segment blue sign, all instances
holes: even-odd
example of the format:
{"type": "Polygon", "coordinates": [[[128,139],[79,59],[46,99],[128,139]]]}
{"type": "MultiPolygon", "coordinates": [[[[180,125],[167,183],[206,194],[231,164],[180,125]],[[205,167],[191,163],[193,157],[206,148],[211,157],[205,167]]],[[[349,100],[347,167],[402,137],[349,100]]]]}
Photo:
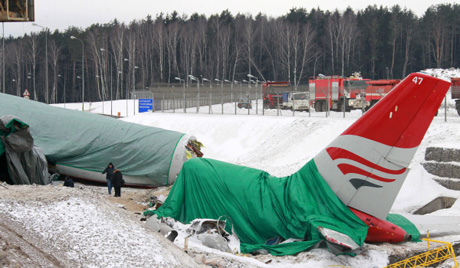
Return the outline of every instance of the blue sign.
{"type": "Polygon", "coordinates": [[[139,113],[147,112],[152,111],[153,107],[153,100],[151,99],[139,99],[139,113]]]}

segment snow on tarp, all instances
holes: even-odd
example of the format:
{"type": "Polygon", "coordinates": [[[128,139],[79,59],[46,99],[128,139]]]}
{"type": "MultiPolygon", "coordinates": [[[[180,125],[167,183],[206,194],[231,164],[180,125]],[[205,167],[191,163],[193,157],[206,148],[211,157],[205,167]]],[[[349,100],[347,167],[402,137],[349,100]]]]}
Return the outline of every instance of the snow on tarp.
{"type": "Polygon", "coordinates": [[[122,171],[124,175],[144,177],[151,181],[150,186],[168,185],[168,174],[173,154],[177,144],[184,134],[157,128],[144,126],[94,114],[54,107],[41,103],[4,94],[0,94],[0,116],[7,115],[15,115],[28,124],[36,145],[42,148],[48,161],[52,163],[101,173],[108,163],[112,162],[122,171]]]}
{"type": "Polygon", "coordinates": [[[367,226],[340,201],[320,175],[313,160],[309,162],[297,172],[289,176],[279,178],[260,170],[209,159],[200,159],[194,158],[185,163],[164,204],[154,213],[164,217],[171,217],[183,223],[188,223],[197,218],[208,218],[217,219],[221,216],[228,216],[233,224],[234,230],[241,242],[241,251],[246,253],[261,249],[266,249],[273,255],[289,255],[310,249],[323,239],[317,228],[319,225],[348,235],[361,247],[367,234],[367,226]],[[287,243],[275,245],[266,245],[266,241],[276,237],[301,239],[305,241],[287,243]]]}

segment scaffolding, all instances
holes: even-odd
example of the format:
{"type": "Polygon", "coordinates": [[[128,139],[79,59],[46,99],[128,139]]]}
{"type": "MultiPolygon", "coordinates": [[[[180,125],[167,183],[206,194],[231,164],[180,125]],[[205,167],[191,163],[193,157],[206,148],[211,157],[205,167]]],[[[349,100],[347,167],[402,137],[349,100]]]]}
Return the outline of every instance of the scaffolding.
{"type": "Polygon", "coordinates": [[[15,22],[34,21],[34,0],[0,0],[0,22],[15,22]]]}

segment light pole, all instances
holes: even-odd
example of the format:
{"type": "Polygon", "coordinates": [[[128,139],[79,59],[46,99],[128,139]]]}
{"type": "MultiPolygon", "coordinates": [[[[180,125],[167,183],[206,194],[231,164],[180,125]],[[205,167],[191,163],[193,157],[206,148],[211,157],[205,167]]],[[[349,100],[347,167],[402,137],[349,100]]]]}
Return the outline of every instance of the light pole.
{"type": "Polygon", "coordinates": [[[209,114],[211,114],[212,110],[212,81],[208,80],[210,79],[204,78],[201,76],[203,83],[203,87],[205,81],[209,82],[210,86],[209,97],[209,114]]]}
{"type": "Polygon", "coordinates": [[[197,83],[197,91],[198,89],[197,96],[197,113],[199,112],[200,100],[200,83],[199,79],[192,75],[189,75],[190,80],[198,82],[197,83]]]}
{"type": "Polygon", "coordinates": [[[185,80],[178,77],[175,77],[175,80],[181,81],[179,82],[183,84],[183,98],[184,106],[183,110],[185,114],[186,112],[186,104],[185,89],[185,80]]]}
{"type": "MultiPolygon", "coordinates": [[[[112,74],[111,69],[110,67],[110,72],[111,76],[110,81],[111,79],[110,92],[110,108],[111,112],[110,115],[113,116],[113,103],[112,86],[112,74]]],[[[104,74],[105,76],[105,81],[106,89],[107,87],[107,77],[106,66],[103,64],[105,63],[104,59],[102,60],[103,66],[102,79],[104,79],[104,74]]],[[[100,48],[101,53],[107,51],[103,48],[100,48]]],[[[108,53],[107,55],[106,53],[106,61],[107,59],[108,53]]]]}
{"type": "Polygon", "coordinates": [[[258,91],[257,93],[258,85],[258,80],[259,82],[258,78],[250,74],[247,74],[248,77],[250,82],[254,81],[250,79],[255,79],[256,86],[255,87],[255,91],[256,107],[256,114],[258,114],[258,91]]]}
{"type": "Polygon", "coordinates": [[[18,98],[20,96],[19,91],[17,85],[16,81],[17,83],[16,79],[12,79],[12,82],[16,84],[16,89],[17,93],[16,91],[18,98]]]}
{"type": "MultiPolygon", "coordinates": [[[[238,81],[236,80],[234,80],[231,85],[231,102],[233,102],[233,90],[234,84],[238,84],[238,81]]],[[[235,114],[236,116],[237,108],[237,102],[236,99],[234,104],[235,106],[235,114]]],[[[236,97],[236,93],[235,91],[235,95],[236,97]]]]}
{"type": "Polygon", "coordinates": [[[104,105],[105,107],[104,92],[103,88],[102,73],[101,76],[97,75],[95,76],[96,80],[98,86],[97,86],[99,89],[99,84],[101,85],[101,89],[102,105],[102,114],[104,114],[104,105]]]}
{"type": "MultiPolygon", "coordinates": [[[[232,82],[226,79],[225,79],[222,81],[230,84],[232,84],[232,82]]],[[[232,96],[230,102],[231,104],[232,101],[232,96]]],[[[228,101],[228,96],[227,99],[228,101]]],[[[232,89],[232,86],[231,87],[232,89]]],[[[231,93],[232,95],[232,92],[231,93]]]]}
{"type": "MultiPolygon", "coordinates": [[[[65,77],[64,79],[63,91],[64,95],[63,93],[64,97],[63,96],[64,103],[64,109],[66,106],[66,96],[65,81],[65,77]]],[[[58,74],[58,78],[62,78],[62,75],[60,74],[58,74]]]]}
{"type": "Polygon", "coordinates": [[[215,78],[214,81],[218,83],[221,83],[221,111],[222,115],[224,113],[223,100],[223,82],[217,78],[215,78]]]}
{"type": "Polygon", "coordinates": [[[49,103],[49,99],[48,76],[48,55],[47,50],[48,52],[47,45],[47,36],[48,28],[37,24],[36,23],[32,23],[33,26],[36,26],[42,28],[45,32],[45,91],[46,95],[45,99],[46,103],[49,103]]]}
{"type": "MultiPolygon", "coordinates": [[[[251,104],[250,93],[249,88],[251,88],[250,84],[252,81],[250,78],[249,81],[243,79],[243,82],[247,82],[248,84],[248,90],[246,96],[247,94],[248,104],[251,104]]],[[[252,106],[248,106],[248,115],[250,114],[250,110],[249,107],[250,107],[252,106]]]]}
{"type": "MultiPolygon", "coordinates": [[[[126,75],[126,83],[125,81],[126,87],[126,118],[128,115],[128,101],[129,97],[128,90],[128,75],[129,69],[128,70],[128,71],[126,75]]],[[[129,63],[129,59],[125,58],[124,57],[124,61],[129,63]]],[[[129,68],[129,66],[127,67],[129,68]]]]}
{"type": "Polygon", "coordinates": [[[82,111],[84,111],[84,91],[85,93],[84,86],[85,82],[84,73],[84,42],[80,39],[79,39],[74,36],[72,36],[69,38],[74,39],[80,41],[82,45],[82,111]]]}
{"type": "Polygon", "coordinates": [[[134,64],[133,73],[133,96],[134,116],[135,114],[135,108],[136,104],[135,106],[136,101],[135,88],[135,73],[136,69],[140,69],[140,67],[139,67],[135,65],[134,64]]]}
{"type": "MultiPolygon", "coordinates": [[[[127,90],[128,84],[126,83],[125,98],[126,98],[126,118],[128,115],[128,88],[127,90]]],[[[122,77],[121,78],[120,80],[123,81],[123,77],[124,73],[122,71],[118,71],[118,75],[122,77]]],[[[121,88],[122,86],[123,88],[123,83],[121,83],[121,88]]],[[[122,92],[122,88],[120,90],[121,94],[122,92]]],[[[126,76],[126,81],[127,83],[127,78],[126,76]]],[[[119,95],[122,96],[122,94],[119,95]]]]}

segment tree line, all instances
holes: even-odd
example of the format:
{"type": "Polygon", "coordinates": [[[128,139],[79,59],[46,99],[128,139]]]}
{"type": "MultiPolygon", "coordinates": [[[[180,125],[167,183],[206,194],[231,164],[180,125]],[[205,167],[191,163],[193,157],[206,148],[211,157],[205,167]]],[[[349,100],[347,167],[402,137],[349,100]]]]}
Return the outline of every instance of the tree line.
{"type": "Polygon", "coordinates": [[[127,98],[132,90],[147,90],[157,86],[169,86],[183,82],[188,86],[197,79],[202,83],[248,83],[249,79],[263,81],[289,81],[295,86],[308,83],[308,78],[319,74],[347,76],[354,72],[361,72],[363,77],[372,79],[403,78],[408,74],[427,68],[448,68],[460,65],[460,15],[460,4],[442,4],[429,7],[421,17],[417,17],[412,11],[396,5],[390,8],[372,5],[356,12],[349,8],[342,12],[317,9],[292,8],[286,15],[274,18],[260,13],[255,16],[247,14],[232,14],[227,10],[209,17],[195,13],[190,16],[174,13],[151,16],[125,24],[115,20],[106,24],[95,24],[85,29],[71,27],[63,32],[58,31],[50,32],[48,28],[16,38],[11,37],[5,40],[4,69],[1,73],[4,92],[20,96],[26,88],[31,94],[30,99],[48,103],[69,102],[87,101],[127,98]]]}

